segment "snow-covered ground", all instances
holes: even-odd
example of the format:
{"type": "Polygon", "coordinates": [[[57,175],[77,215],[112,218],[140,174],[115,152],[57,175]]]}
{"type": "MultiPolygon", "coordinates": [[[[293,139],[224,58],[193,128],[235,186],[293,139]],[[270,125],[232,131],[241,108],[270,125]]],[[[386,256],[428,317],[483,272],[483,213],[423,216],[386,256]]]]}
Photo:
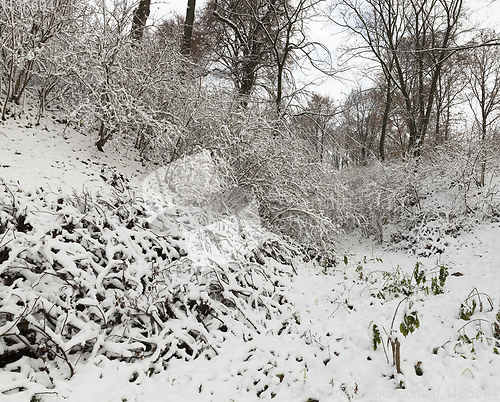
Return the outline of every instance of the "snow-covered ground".
{"type": "MultiPolygon", "coordinates": [[[[384,249],[373,241],[354,234],[345,235],[337,250],[339,261],[335,267],[308,263],[297,257],[288,265],[268,258],[264,267],[269,270],[274,262],[284,303],[273,312],[267,322],[256,309],[252,317],[259,329],[213,339],[218,353],[193,359],[170,359],[163,369],[151,375],[150,361],[113,359],[98,354],[86,360],[70,355],[75,372],[71,378],[62,374],[53,378],[52,384],[41,380],[35,369],[2,363],[0,371],[0,401],[138,402],[191,401],[224,401],[231,402],[265,400],[308,402],[360,400],[367,401],[437,400],[462,401],[500,400],[500,317],[499,313],[500,291],[500,224],[489,221],[479,224],[451,239],[443,253],[425,257],[384,249]],[[404,336],[400,325],[405,319],[418,318],[418,328],[404,336]],[[396,342],[400,343],[400,373],[396,373],[390,341],[396,342]],[[417,281],[415,273],[424,272],[427,282],[417,281]]],[[[131,157],[134,151],[109,148],[103,153],[96,151],[91,138],[47,119],[40,127],[32,126],[29,118],[9,119],[0,125],[0,176],[6,188],[33,191],[41,187],[66,196],[83,192],[107,194],[123,185],[140,198],[148,171],[131,157]],[[126,180],[117,180],[121,173],[126,180]]],[[[175,208],[166,210],[172,222],[176,221],[190,263],[202,267],[228,264],[260,246],[269,235],[252,223],[229,216],[203,221],[196,217],[200,208],[193,208],[193,218],[184,205],[180,218],[173,217],[175,208]]],[[[6,322],[0,322],[0,354],[6,350],[3,338],[6,322]]],[[[7,260],[0,265],[1,272],[6,271],[7,260]]],[[[0,290],[0,297],[7,298],[6,289],[0,290]]],[[[33,222],[42,222],[42,218],[33,217],[33,222]]],[[[26,365],[33,360],[23,358],[26,365]]]]}

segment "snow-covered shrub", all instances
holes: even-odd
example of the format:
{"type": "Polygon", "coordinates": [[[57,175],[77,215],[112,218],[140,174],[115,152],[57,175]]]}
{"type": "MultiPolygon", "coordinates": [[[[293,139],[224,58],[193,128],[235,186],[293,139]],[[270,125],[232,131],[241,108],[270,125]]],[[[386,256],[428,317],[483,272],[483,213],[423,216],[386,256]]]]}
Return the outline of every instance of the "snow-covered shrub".
{"type": "MultiPolygon", "coordinates": [[[[478,220],[498,220],[500,201],[496,188],[497,181],[493,172],[488,183],[483,187],[478,185],[475,159],[477,155],[472,151],[468,152],[466,145],[450,143],[448,145],[429,150],[417,165],[418,171],[414,185],[418,192],[420,200],[419,207],[410,213],[403,213],[396,228],[390,235],[395,247],[409,250],[418,255],[427,256],[444,252],[445,248],[449,246],[451,239],[455,238],[462,232],[472,227],[478,220]]],[[[489,166],[494,169],[495,164],[492,160],[489,166]]]]}
{"type": "Polygon", "coordinates": [[[419,209],[420,196],[415,178],[417,168],[414,160],[406,162],[395,162],[383,164],[374,160],[370,166],[354,166],[341,170],[341,177],[346,188],[347,208],[346,219],[342,222],[345,229],[349,230],[357,227],[361,229],[365,235],[375,235],[380,243],[384,240],[384,227],[392,220],[408,214],[412,215],[414,211],[419,209]]]}
{"type": "Polygon", "coordinates": [[[240,110],[231,119],[226,126],[220,127],[218,140],[213,151],[215,155],[219,155],[228,167],[226,174],[228,182],[255,195],[259,208],[259,215],[263,223],[277,232],[289,236],[303,244],[314,244],[325,250],[331,249],[337,238],[339,216],[343,210],[343,187],[340,182],[336,171],[327,167],[311,154],[309,144],[304,140],[297,137],[284,122],[277,123],[272,120],[272,113],[268,109],[258,113],[251,110],[244,112],[240,110]]]}
{"type": "Polygon", "coordinates": [[[497,181],[492,172],[488,185],[478,188],[475,177],[474,154],[468,154],[465,145],[450,142],[447,146],[426,149],[422,158],[382,163],[373,160],[370,165],[350,167],[341,171],[341,176],[347,188],[346,195],[349,201],[345,203],[348,219],[343,221],[343,227],[349,230],[358,226],[365,235],[375,235],[379,242],[389,241],[393,248],[406,249],[418,255],[425,256],[443,252],[452,239],[471,226],[478,220],[486,219],[499,220],[500,202],[496,188],[497,181]]]}
{"type": "Polygon", "coordinates": [[[262,221],[268,228],[292,238],[305,245],[311,244],[325,250],[331,250],[338,234],[339,215],[343,213],[344,189],[338,177],[338,172],[322,163],[310,151],[310,145],[295,135],[285,121],[278,124],[273,119],[273,113],[267,109],[259,111],[255,109],[243,110],[230,102],[215,102],[215,106],[208,106],[204,100],[200,100],[196,115],[174,150],[175,157],[148,179],[148,188],[153,188],[153,192],[163,194],[166,202],[173,197],[179,203],[186,205],[208,206],[209,210],[224,215],[235,214],[245,219],[262,221]],[[207,180],[203,179],[208,171],[217,172],[217,176],[207,180]]]}
{"type": "MultiPolygon", "coordinates": [[[[22,104],[26,93],[38,91],[41,99],[56,86],[59,78],[59,71],[54,71],[53,67],[57,64],[56,60],[65,54],[62,44],[68,39],[68,34],[76,28],[75,19],[81,18],[83,6],[80,1],[56,0],[50,1],[42,0],[37,2],[31,1],[22,1],[2,2],[0,6],[0,44],[2,48],[0,55],[0,72],[2,91],[0,99],[2,119],[8,118],[9,110],[11,115],[15,115],[14,111],[17,104],[22,104]]],[[[46,107],[43,102],[38,106],[46,107]]]]}
{"type": "Polygon", "coordinates": [[[103,6],[103,10],[96,10],[93,17],[86,21],[87,29],[78,40],[73,43],[73,55],[71,59],[72,80],[74,88],[70,98],[65,100],[65,106],[73,113],[74,119],[98,134],[98,148],[102,150],[109,140],[121,148],[137,147],[140,156],[150,159],[167,152],[171,152],[193,110],[190,104],[196,97],[193,85],[185,84],[180,77],[187,74],[180,57],[172,47],[161,44],[156,38],[147,37],[139,44],[134,42],[119,24],[115,26],[111,21],[118,20],[126,20],[128,10],[123,10],[119,7],[108,9],[103,6]],[[106,15],[99,19],[99,12],[106,15]]]}
{"type": "Polygon", "coordinates": [[[0,196],[2,208],[0,212],[0,367],[14,372],[27,363],[34,371],[34,381],[48,387],[53,386],[55,378],[72,376],[77,366],[92,361],[99,356],[127,361],[142,361],[152,372],[163,369],[171,358],[190,360],[198,357],[215,355],[222,342],[230,337],[250,339],[256,334],[272,331],[279,334],[294,331],[296,316],[293,306],[286,299],[285,286],[294,274],[293,261],[302,254],[299,249],[263,232],[244,233],[241,228],[228,221],[197,229],[189,228],[189,213],[166,211],[162,214],[154,214],[145,202],[119,194],[107,199],[84,192],[70,197],[41,188],[28,192],[14,185],[4,184],[0,196]],[[237,245],[227,241],[228,235],[241,241],[237,245]]]}
{"type": "MultiPolygon", "coordinates": [[[[486,174],[485,186],[481,186],[478,177],[479,156],[482,152],[481,147],[473,142],[451,142],[445,146],[435,148],[428,151],[422,165],[424,169],[423,173],[424,177],[432,178],[432,182],[428,179],[428,183],[449,192],[451,196],[444,200],[450,214],[457,215],[472,214],[481,219],[488,219],[498,217],[498,212],[500,208],[500,198],[498,194],[498,182],[497,173],[500,167],[497,150],[487,161],[488,167],[486,174]]],[[[487,153],[492,154],[491,150],[487,153]]]]}
{"type": "Polygon", "coordinates": [[[391,232],[390,239],[393,248],[407,250],[417,255],[428,257],[435,254],[442,254],[450,244],[451,239],[456,238],[462,231],[468,227],[467,221],[462,217],[451,216],[451,218],[443,213],[439,214],[423,211],[402,221],[399,227],[391,232]]]}

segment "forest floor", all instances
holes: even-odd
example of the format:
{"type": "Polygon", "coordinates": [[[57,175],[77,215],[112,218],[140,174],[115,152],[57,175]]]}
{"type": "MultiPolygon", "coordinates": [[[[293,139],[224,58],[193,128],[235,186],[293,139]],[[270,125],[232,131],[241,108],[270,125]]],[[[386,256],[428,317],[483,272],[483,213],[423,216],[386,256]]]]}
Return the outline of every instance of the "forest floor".
{"type": "MultiPolygon", "coordinates": [[[[293,272],[283,280],[286,285],[283,292],[296,317],[293,330],[282,333],[270,322],[267,331],[258,331],[249,336],[229,336],[218,346],[217,354],[208,359],[201,356],[195,359],[170,359],[165,369],[149,376],[146,364],[96,356],[86,361],[74,361],[75,373],[70,379],[60,376],[50,386],[40,380],[31,368],[14,369],[7,363],[0,371],[0,400],[8,402],[34,401],[105,402],[207,401],[230,402],[264,400],[314,402],[359,400],[368,401],[428,400],[443,401],[500,400],[500,255],[500,222],[485,220],[465,228],[449,239],[441,253],[424,256],[378,244],[372,238],[363,238],[356,232],[339,236],[338,265],[324,267],[296,260],[293,265],[293,272]],[[400,343],[400,374],[395,369],[392,346],[400,343]]],[[[94,148],[93,139],[48,119],[36,128],[29,117],[6,121],[0,125],[0,177],[5,185],[29,191],[44,187],[68,196],[82,191],[105,194],[117,189],[111,184],[120,174],[131,191],[140,197],[149,171],[133,158],[133,151],[108,149],[104,154],[94,148]]],[[[204,233],[222,233],[226,238],[226,253],[239,252],[241,225],[247,225],[246,221],[222,221],[196,226],[188,218],[183,224],[191,226],[184,238],[189,258],[197,261],[215,259],[221,253],[204,233]]]]}

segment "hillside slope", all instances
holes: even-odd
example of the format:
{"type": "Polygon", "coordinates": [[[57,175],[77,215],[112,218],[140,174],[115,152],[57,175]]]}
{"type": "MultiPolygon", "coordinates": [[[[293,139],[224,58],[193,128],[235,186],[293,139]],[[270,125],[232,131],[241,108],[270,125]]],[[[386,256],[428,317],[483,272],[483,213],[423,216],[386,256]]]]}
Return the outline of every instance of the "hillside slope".
{"type": "Polygon", "coordinates": [[[126,151],[101,153],[94,150],[91,138],[52,122],[36,128],[28,120],[9,120],[0,127],[0,392],[2,401],[197,401],[254,401],[258,399],[299,402],[357,400],[500,400],[500,287],[498,249],[500,242],[500,223],[482,222],[450,239],[442,253],[420,256],[385,249],[354,234],[346,235],[334,258],[315,261],[309,250],[286,242],[261,228],[255,220],[247,220],[229,212],[213,213],[202,206],[173,203],[159,206],[143,184],[147,177],[144,167],[126,157],[126,151]],[[398,374],[391,347],[399,350],[398,374]]]}

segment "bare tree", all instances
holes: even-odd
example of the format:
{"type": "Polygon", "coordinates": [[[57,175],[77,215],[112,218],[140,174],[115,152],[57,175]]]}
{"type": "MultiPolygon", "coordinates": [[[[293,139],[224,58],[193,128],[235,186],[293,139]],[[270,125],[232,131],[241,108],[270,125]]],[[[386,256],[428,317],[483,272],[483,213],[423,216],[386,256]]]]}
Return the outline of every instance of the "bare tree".
{"type": "Polygon", "coordinates": [[[284,96],[284,88],[286,79],[293,83],[292,69],[299,65],[299,59],[304,56],[313,66],[317,66],[319,63],[314,55],[317,48],[321,47],[324,52],[329,53],[324,45],[310,40],[307,29],[307,25],[310,19],[318,10],[319,0],[300,0],[295,3],[283,2],[283,8],[272,7],[271,22],[272,30],[269,26],[261,25],[271,46],[271,55],[275,72],[274,91],[275,89],[275,103],[279,116],[283,107],[282,103],[284,96]]]}
{"type": "Polygon", "coordinates": [[[390,114],[393,99],[394,87],[392,84],[392,79],[391,74],[393,69],[394,59],[391,57],[386,67],[383,71],[385,80],[384,84],[385,88],[385,92],[384,109],[380,136],[379,143],[379,156],[381,161],[385,161],[385,147],[390,114]]]}
{"type": "Polygon", "coordinates": [[[451,137],[452,133],[451,131],[454,118],[453,112],[454,108],[463,103],[465,99],[463,95],[468,81],[465,73],[467,62],[468,64],[466,53],[458,52],[452,55],[445,63],[442,73],[439,78],[437,86],[435,101],[435,119],[434,142],[436,144],[447,142],[451,137]]]}
{"type": "Polygon", "coordinates": [[[361,90],[363,89],[355,89],[351,91],[343,105],[342,122],[342,129],[345,133],[349,146],[351,160],[357,164],[366,165],[368,157],[370,153],[375,153],[375,146],[381,125],[381,117],[380,108],[382,104],[380,97],[375,89],[361,90]]]}
{"type": "MultiPolygon", "coordinates": [[[[480,131],[480,177],[477,183],[481,186],[485,186],[485,176],[487,161],[487,155],[486,151],[488,139],[490,135],[490,128],[493,124],[500,116],[499,109],[500,111],[500,48],[488,46],[486,47],[479,47],[472,50],[468,61],[467,74],[469,78],[469,86],[470,90],[469,103],[480,131]]],[[[484,30],[479,33],[479,38],[480,43],[495,37],[496,32],[488,30],[484,30]]]]}
{"type": "Polygon", "coordinates": [[[222,77],[231,80],[243,106],[247,108],[249,97],[253,90],[260,70],[268,66],[270,62],[270,46],[266,39],[263,28],[271,23],[272,8],[273,3],[282,4],[280,2],[265,0],[210,0],[202,11],[202,19],[203,29],[210,38],[212,44],[214,65],[215,72],[222,77]]]}
{"type": "Polygon", "coordinates": [[[317,154],[317,158],[322,162],[332,158],[327,157],[338,151],[338,145],[333,137],[334,133],[335,116],[339,114],[339,107],[328,97],[313,92],[304,108],[293,115],[292,121],[296,128],[298,136],[308,142],[317,154]]]}
{"type": "Polygon", "coordinates": [[[314,51],[321,45],[309,39],[307,28],[308,21],[317,11],[318,0],[299,0],[298,2],[271,0],[210,0],[203,12],[204,23],[211,26],[213,47],[216,58],[215,67],[218,72],[232,80],[243,106],[247,107],[249,97],[257,85],[263,87],[269,94],[277,109],[281,110],[286,84],[293,86],[292,69],[300,64],[299,59],[303,57],[308,58],[314,66],[320,65],[314,51]]]}
{"type": "MultiPolygon", "coordinates": [[[[202,69],[205,69],[210,62],[210,58],[213,53],[213,41],[210,27],[203,23],[198,18],[193,22],[192,29],[191,39],[189,47],[189,59],[202,69]]],[[[158,23],[155,30],[151,34],[159,40],[163,46],[173,46],[179,49],[182,49],[184,39],[185,21],[185,17],[178,14],[174,14],[158,23]]]]}
{"type": "Polygon", "coordinates": [[[463,0],[438,0],[429,2],[425,0],[340,0],[338,9],[341,18],[335,21],[349,30],[357,37],[362,39],[365,45],[357,50],[370,53],[400,93],[404,102],[405,118],[409,136],[408,151],[418,155],[425,140],[434,106],[440,76],[446,61],[457,48],[456,41],[460,31],[460,25],[464,18],[463,0]]]}

